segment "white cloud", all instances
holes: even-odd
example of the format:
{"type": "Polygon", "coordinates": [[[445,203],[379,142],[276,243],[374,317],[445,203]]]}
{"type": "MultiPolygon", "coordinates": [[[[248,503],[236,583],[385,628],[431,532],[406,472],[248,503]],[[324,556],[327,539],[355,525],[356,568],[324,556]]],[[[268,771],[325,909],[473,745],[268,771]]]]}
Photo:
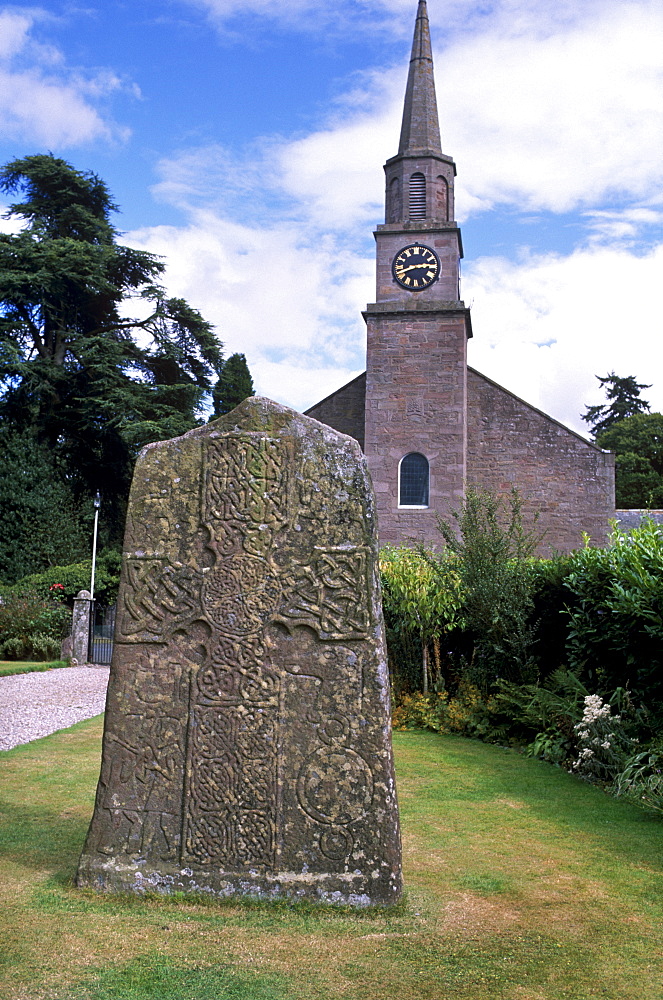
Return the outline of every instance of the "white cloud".
{"type": "Polygon", "coordinates": [[[663,244],[644,256],[622,248],[586,248],[567,256],[543,255],[516,264],[499,258],[483,258],[467,266],[462,286],[466,303],[471,304],[475,336],[468,348],[469,363],[508,389],[584,434],[588,429],[579,417],[585,406],[605,401],[596,378],[614,370],[619,376],[635,375],[639,382],[654,384],[645,395],[654,410],[663,411],[663,382],[655,376],[660,369],[663,322],[660,309],[660,276],[663,271],[663,244]]]}
{"type": "MultiPolygon", "coordinates": [[[[614,211],[633,199],[647,202],[663,185],[663,5],[637,0],[618,5],[596,1],[571,14],[571,4],[503,2],[483,21],[470,3],[476,29],[450,37],[441,31],[435,49],[438,97],[444,149],[458,162],[457,211],[459,221],[500,204],[527,211],[566,212],[608,201],[614,211]]],[[[336,229],[380,211],[383,181],[380,163],[395,152],[405,83],[404,65],[358,76],[350,93],[333,107],[330,123],[307,137],[269,147],[281,192],[299,200],[320,223],[336,229]]],[[[235,0],[227,0],[222,9],[229,10],[235,0]]],[[[430,3],[431,17],[438,8],[430,3]]]]}
{"type": "Polygon", "coordinates": [[[129,132],[105,119],[93,105],[93,101],[125,88],[125,84],[113,73],[106,71],[81,74],[67,67],[61,53],[52,46],[40,44],[34,37],[35,26],[47,17],[42,11],[30,9],[22,13],[6,9],[0,11],[0,130],[7,139],[28,139],[53,148],[69,147],[99,139],[108,141],[125,140],[129,132]]]}
{"type": "Polygon", "coordinates": [[[574,24],[553,34],[507,35],[490,32],[460,40],[437,59],[441,119],[445,145],[455,154],[463,181],[461,189],[484,208],[502,201],[525,209],[540,208],[561,212],[608,197],[619,203],[630,197],[642,197],[661,186],[663,173],[663,7],[659,4],[635,3],[605,5],[593,21],[574,24]]]}
{"type": "Polygon", "coordinates": [[[129,233],[127,239],[133,246],[163,255],[168,263],[164,281],[171,294],[184,296],[214,324],[227,353],[245,352],[258,392],[301,409],[312,404],[363,370],[365,348],[364,325],[358,310],[372,283],[372,263],[347,251],[340,257],[335,239],[306,233],[288,222],[273,221],[269,226],[239,225],[208,211],[195,213],[188,228],[160,227],[129,233]]]}

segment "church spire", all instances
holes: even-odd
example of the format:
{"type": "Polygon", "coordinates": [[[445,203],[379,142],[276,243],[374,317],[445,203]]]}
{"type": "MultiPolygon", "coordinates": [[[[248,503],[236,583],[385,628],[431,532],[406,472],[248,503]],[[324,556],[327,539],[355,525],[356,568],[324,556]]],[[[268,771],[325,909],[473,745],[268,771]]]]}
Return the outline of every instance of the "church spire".
{"type": "Polygon", "coordinates": [[[405,100],[398,155],[426,150],[441,153],[441,144],[434,79],[433,64],[426,0],[419,0],[405,100]]]}

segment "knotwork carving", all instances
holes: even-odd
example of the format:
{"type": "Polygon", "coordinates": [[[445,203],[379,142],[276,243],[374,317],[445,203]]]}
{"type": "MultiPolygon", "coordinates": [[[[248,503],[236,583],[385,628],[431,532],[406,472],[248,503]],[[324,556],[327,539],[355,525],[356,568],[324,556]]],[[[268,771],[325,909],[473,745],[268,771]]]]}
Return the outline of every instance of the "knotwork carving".
{"type": "Polygon", "coordinates": [[[196,617],[200,617],[201,593],[203,574],[201,570],[179,564],[171,565],[161,559],[147,558],[127,558],[125,563],[126,581],[123,594],[122,613],[118,615],[118,629],[120,636],[128,640],[141,641],[138,637],[146,634],[157,640],[166,638],[174,629],[192,621],[196,617]]]}
{"type": "Polygon", "coordinates": [[[259,632],[270,618],[277,607],[281,591],[278,574],[267,560],[246,554],[237,554],[220,559],[206,577],[203,591],[206,615],[220,633],[232,636],[248,636],[259,632]]]}
{"type": "Polygon", "coordinates": [[[368,604],[362,598],[367,586],[366,553],[364,549],[329,548],[315,547],[310,563],[293,566],[284,586],[284,596],[275,619],[291,629],[303,625],[313,628],[322,639],[343,640],[366,638],[370,627],[368,604]]]}
{"type": "Polygon", "coordinates": [[[277,738],[278,720],[275,706],[248,708],[239,704],[216,709],[199,707],[196,712],[196,725],[192,729],[192,759],[196,764],[191,770],[188,807],[186,849],[201,865],[214,861],[236,868],[248,864],[266,865],[273,862],[274,839],[276,824],[277,738]]]}
{"type": "Polygon", "coordinates": [[[210,530],[212,547],[222,555],[232,551],[239,540],[245,552],[255,555],[262,555],[272,543],[274,534],[287,521],[287,484],[282,449],[279,442],[259,435],[235,435],[209,441],[206,453],[205,488],[203,507],[203,520],[210,530]]]}

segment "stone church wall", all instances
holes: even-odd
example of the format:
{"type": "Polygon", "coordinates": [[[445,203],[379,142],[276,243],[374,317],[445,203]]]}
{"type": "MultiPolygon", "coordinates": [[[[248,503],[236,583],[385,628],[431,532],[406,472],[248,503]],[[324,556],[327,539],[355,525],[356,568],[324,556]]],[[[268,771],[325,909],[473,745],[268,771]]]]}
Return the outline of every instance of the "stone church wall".
{"type": "Polygon", "coordinates": [[[363,451],[364,445],[365,401],[366,389],[366,374],[365,372],[321,401],[305,411],[305,415],[330,426],[340,432],[348,435],[357,440],[363,451]]]}
{"type": "Polygon", "coordinates": [[[498,493],[505,493],[514,485],[526,499],[525,517],[539,511],[537,528],[546,532],[539,553],[546,556],[554,551],[569,551],[581,545],[583,530],[589,534],[594,545],[604,544],[609,528],[609,520],[614,517],[614,456],[598,448],[575,433],[474,370],[468,367],[467,483],[486,487],[498,493]]]}

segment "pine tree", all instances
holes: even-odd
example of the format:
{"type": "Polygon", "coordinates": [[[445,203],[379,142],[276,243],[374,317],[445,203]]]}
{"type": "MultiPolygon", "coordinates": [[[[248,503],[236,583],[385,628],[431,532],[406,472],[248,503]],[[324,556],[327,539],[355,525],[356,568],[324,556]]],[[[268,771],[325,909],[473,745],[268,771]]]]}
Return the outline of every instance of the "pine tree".
{"type": "Polygon", "coordinates": [[[618,422],[636,414],[645,412],[650,410],[649,403],[639,397],[641,390],[650,388],[652,386],[637,383],[634,376],[621,378],[613,372],[604,377],[595,376],[606,391],[608,403],[586,407],[586,412],[581,418],[590,425],[594,437],[608,429],[618,422]]]}
{"type": "Polygon", "coordinates": [[[252,378],[244,354],[236,353],[228,358],[220,373],[218,381],[213,391],[214,413],[215,418],[228,413],[248,397],[254,395],[254,388],[252,378]]]}

